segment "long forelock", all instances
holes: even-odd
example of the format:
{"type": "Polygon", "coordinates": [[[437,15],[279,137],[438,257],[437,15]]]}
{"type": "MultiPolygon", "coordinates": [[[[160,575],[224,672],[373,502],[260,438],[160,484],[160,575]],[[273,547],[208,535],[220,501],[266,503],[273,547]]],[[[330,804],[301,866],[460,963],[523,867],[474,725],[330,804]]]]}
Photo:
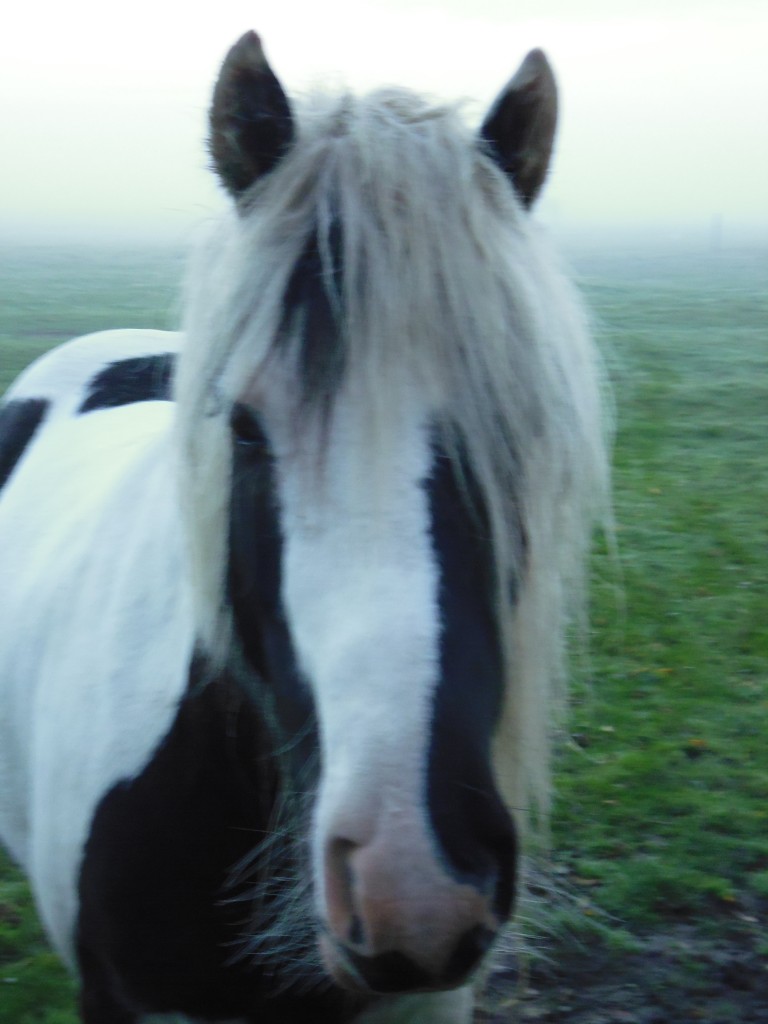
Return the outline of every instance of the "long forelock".
{"type": "Polygon", "coordinates": [[[567,594],[576,590],[597,496],[604,492],[607,474],[600,422],[599,370],[579,303],[504,177],[451,107],[432,107],[408,93],[388,90],[365,98],[316,101],[305,110],[297,143],[278,168],[254,187],[213,260],[218,260],[213,283],[194,276],[190,285],[189,347],[198,351],[185,378],[202,380],[185,395],[182,376],[180,402],[212,402],[212,394],[232,394],[275,354],[292,356],[297,376],[296,416],[310,422],[319,408],[330,412],[342,387],[366,410],[375,468],[377,448],[398,443],[398,395],[405,387],[419,392],[458,463],[465,458],[484,498],[497,566],[498,604],[509,656],[508,710],[499,749],[509,802],[522,808],[546,804],[548,731],[554,683],[562,674],[567,594]]]}

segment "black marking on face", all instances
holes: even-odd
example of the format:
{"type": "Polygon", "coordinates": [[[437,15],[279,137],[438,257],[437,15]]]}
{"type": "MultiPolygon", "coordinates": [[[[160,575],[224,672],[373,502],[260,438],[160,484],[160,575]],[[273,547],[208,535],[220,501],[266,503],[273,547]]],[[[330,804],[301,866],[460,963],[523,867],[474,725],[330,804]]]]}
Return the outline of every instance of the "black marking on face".
{"type": "Polygon", "coordinates": [[[344,283],[343,240],[339,219],[334,219],[325,234],[316,229],[311,232],[295,265],[284,294],[282,321],[277,340],[288,338],[297,321],[301,326],[298,372],[304,404],[326,406],[335,393],[344,373],[346,358],[343,329],[344,283]]]}
{"type": "Polygon", "coordinates": [[[49,402],[44,399],[30,398],[11,400],[0,409],[0,490],[4,486],[41,424],[48,410],[49,402]]]}
{"type": "Polygon", "coordinates": [[[481,495],[466,464],[459,465],[436,444],[433,471],[427,484],[433,544],[439,568],[439,607],[441,622],[439,686],[435,695],[428,769],[428,804],[433,827],[454,875],[493,896],[494,910],[501,921],[509,916],[514,898],[516,841],[513,822],[502,802],[493,780],[491,744],[502,706],[504,683],[502,648],[495,611],[496,584],[489,527],[481,495]]]}
{"type": "Polygon", "coordinates": [[[311,692],[301,677],[281,599],[283,547],[274,463],[269,441],[256,413],[246,405],[238,403],[233,408],[231,418],[233,453],[232,489],[230,508],[228,590],[238,636],[248,663],[262,681],[273,700],[278,720],[288,736],[297,737],[296,754],[304,760],[314,755],[316,729],[311,692]]]}
{"type": "MultiPolygon", "coordinates": [[[[257,960],[242,956],[244,943],[258,928],[250,895],[263,877],[232,873],[239,864],[251,861],[257,844],[271,833],[281,786],[273,743],[260,708],[227,672],[213,677],[203,657],[193,658],[188,689],[171,728],[138,776],[117,783],[100,801],[92,821],[80,872],[77,947],[81,970],[83,1020],[137,1023],[144,1013],[179,1013],[205,1020],[246,1018],[262,1024],[348,1022],[355,1016],[350,998],[329,985],[303,995],[285,990],[283,982],[257,960]]],[[[281,877],[292,874],[285,862],[274,856],[265,859],[274,875],[269,889],[278,895],[281,877]]]]}
{"type": "Polygon", "coordinates": [[[172,382],[175,366],[175,357],[172,353],[152,356],[129,358],[111,363],[89,381],[87,394],[77,411],[81,414],[101,409],[154,400],[169,401],[172,397],[172,382]]]}

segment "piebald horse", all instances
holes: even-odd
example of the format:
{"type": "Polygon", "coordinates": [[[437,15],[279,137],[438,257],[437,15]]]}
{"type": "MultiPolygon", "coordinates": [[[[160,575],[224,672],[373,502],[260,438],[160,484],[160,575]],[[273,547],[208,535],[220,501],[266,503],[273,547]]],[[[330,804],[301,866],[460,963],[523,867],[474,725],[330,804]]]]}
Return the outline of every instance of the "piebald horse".
{"type": "Polygon", "coordinates": [[[531,52],[474,134],[451,107],[436,107],[403,90],[290,103],[251,32],[234,45],[222,65],[210,112],[210,152],[232,207],[195,259],[188,282],[183,332],[113,331],[74,340],[33,363],[7,394],[0,415],[0,834],[29,877],[48,936],[79,977],[84,1024],[135,1024],[151,1013],[260,1024],[466,1024],[472,1019],[474,978],[513,913],[525,824],[546,810],[549,723],[563,669],[566,622],[606,477],[598,362],[579,304],[528,214],[547,176],[556,122],[556,85],[543,53],[531,52]]]}

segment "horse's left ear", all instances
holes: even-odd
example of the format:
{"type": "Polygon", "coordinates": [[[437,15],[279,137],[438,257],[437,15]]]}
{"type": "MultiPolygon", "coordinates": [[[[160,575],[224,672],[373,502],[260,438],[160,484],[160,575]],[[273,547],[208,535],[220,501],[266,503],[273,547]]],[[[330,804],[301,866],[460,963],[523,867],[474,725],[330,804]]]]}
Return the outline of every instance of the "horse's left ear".
{"type": "Polygon", "coordinates": [[[287,97],[267,62],[259,37],[255,32],[248,32],[232,47],[224,60],[214,92],[209,118],[210,131],[209,146],[215,168],[225,188],[237,199],[259,178],[273,169],[294,138],[293,118],[287,97]]]}
{"type": "Polygon", "coordinates": [[[496,100],[480,129],[480,138],[489,146],[493,156],[510,178],[514,188],[525,206],[530,207],[536,198],[547,175],[552,151],[557,119],[557,87],[551,67],[542,51],[537,49],[529,53],[517,72],[496,100]]]}

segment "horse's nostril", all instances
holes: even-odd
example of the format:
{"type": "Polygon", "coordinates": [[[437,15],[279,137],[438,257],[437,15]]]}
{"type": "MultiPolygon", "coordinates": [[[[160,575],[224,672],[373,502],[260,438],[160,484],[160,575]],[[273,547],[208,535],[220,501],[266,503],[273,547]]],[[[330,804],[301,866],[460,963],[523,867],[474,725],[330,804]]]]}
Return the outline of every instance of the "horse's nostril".
{"type": "Polygon", "coordinates": [[[350,946],[355,947],[361,947],[365,941],[365,933],[363,924],[359,915],[353,912],[351,916],[347,940],[350,946]]]}
{"type": "Polygon", "coordinates": [[[446,966],[443,980],[448,984],[459,983],[477,965],[492,944],[496,936],[496,932],[484,925],[478,925],[468,930],[459,941],[446,966]]]}
{"type": "Polygon", "coordinates": [[[337,873],[347,881],[351,876],[351,870],[350,863],[351,857],[358,845],[353,841],[343,837],[334,837],[328,845],[328,854],[329,866],[337,873]]]}
{"type": "Polygon", "coordinates": [[[329,844],[326,865],[326,885],[330,922],[336,937],[346,945],[359,949],[365,943],[365,930],[363,921],[355,902],[354,887],[354,873],[352,865],[352,856],[359,845],[348,839],[336,836],[329,844]]]}

